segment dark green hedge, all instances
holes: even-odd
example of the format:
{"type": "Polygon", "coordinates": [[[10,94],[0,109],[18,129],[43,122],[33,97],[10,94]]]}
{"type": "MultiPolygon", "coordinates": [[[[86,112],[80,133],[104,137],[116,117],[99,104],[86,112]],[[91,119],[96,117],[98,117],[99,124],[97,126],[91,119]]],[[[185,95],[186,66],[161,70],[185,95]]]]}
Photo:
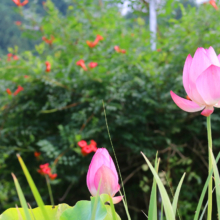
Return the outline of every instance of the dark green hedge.
{"type": "MultiPolygon", "coordinates": [[[[180,198],[179,211],[183,219],[191,219],[190,214],[193,214],[207,173],[207,146],[205,122],[206,118],[197,113],[191,114],[181,111],[172,101],[169,93],[171,89],[184,97],[185,93],[182,84],[182,71],[185,59],[189,53],[193,54],[198,46],[207,47],[212,46],[220,54],[220,27],[218,23],[219,13],[209,5],[203,5],[198,8],[191,7],[185,8],[179,4],[177,11],[169,11],[169,5],[165,5],[166,13],[160,12],[158,30],[157,51],[152,52],[150,48],[150,34],[143,18],[139,17],[128,19],[121,16],[117,8],[108,6],[91,1],[74,1],[68,8],[65,16],[56,9],[50,0],[45,5],[46,15],[40,19],[32,10],[32,19],[27,19],[23,25],[31,25],[39,27],[39,31],[25,31],[26,35],[35,36],[40,43],[35,46],[36,52],[26,51],[18,55],[20,60],[8,62],[6,55],[1,57],[0,66],[1,81],[0,86],[1,109],[0,116],[0,130],[1,134],[0,143],[0,207],[1,211],[17,203],[17,198],[10,173],[14,172],[20,181],[29,202],[34,206],[33,198],[27,186],[16,158],[16,153],[20,153],[27,165],[45,201],[49,202],[45,181],[37,172],[38,164],[48,162],[55,163],[54,171],[58,173],[58,177],[53,183],[54,198],[57,203],[63,201],[73,206],[77,200],[89,198],[85,177],[92,155],[83,158],[77,143],[80,139],[89,140],[93,139],[98,143],[98,147],[105,147],[111,152],[111,147],[106,127],[102,101],[105,102],[109,128],[121,169],[122,176],[126,181],[125,186],[132,215],[132,219],[142,219],[143,215],[140,210],[147,212],[152,176],[150,171],[144,171],[144,161],[140,154],[142,150],[149,158],[153,159],[157,150],[162,160],[160,174],[167,186],[170,184],[174,191],[182,174],[186,172],[186,177],[180,198]],[[86,64],[92,61],[99,63],[96,68],[84,72],[76,63],[79,59],[84,59],[86,64]],[[93,41],[98,33],[105,38],[94,48],[89,48],[85,41],[93,41]],[[5,91],[7,87],[14,91],[19,84],[25,89],[16,96],[9,96],[5,91]],[[42,36],[49,37],[53,35],[55,39],[51,47],[41,40],[42,36]],[[126,54],[116,53],[114,49],[115,44],[126,50],[126,54]],[[45,61],[49,61],[51,65],[51,72],[45,73],[45,61]],[[35,160],[34,151],[42,152],[40,160],[35,160]],[[181,11],[182,18],[176,20],[181,11]],[[24,79],[25,74],[30,77],[24,79]]],[[[216,154],[220,145],[219,132],[219,110],[216,109],[212,117],[213,123],[214,149],[216,154]]],[[[116,208],[122,217],[124,212],[122,204],[118,204],[116,208]]],[[[9,48],[10,53],[17,53],[17,48],[9,48]]]]}

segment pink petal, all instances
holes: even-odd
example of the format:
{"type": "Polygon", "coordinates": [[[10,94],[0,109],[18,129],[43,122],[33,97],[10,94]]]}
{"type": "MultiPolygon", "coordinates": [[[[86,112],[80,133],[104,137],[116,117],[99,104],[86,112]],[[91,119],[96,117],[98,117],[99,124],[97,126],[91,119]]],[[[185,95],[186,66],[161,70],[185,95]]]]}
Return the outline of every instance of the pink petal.
{"type": "Polygon", "coordinates": [[[200,74],[212,64],[209,58],[205,49],[203,48],[198,48],[196,51],[191,64],[190,69],[189,78],[189,82],[190,94],[188,94],[192,101],[198,104],[199,105],[205,105],[205,103],[201,96],[197,90],[197,88],[195,84],[196,82],[196,80],[200,74]]]}
{"type": "Polygon", "coordinates": [[[219,108],[220,108],[220,101],[214,105],[214,107],[219,108]]]}
{"type": "Polygon", "coordinates": [[[189,76],[189,72],[192,61],[192,58],[190,54],[189,54],[186,59],[184,66],[183,73],[183,85],[188,96],[190,96],[190,89],[189,76]]]}
{"type": "Polygon", "coordinates": [[[207,56],[208,56],[212,64],[216,66],[220,66],[220,64],[217,56],[213,48],[210,46],[209,49],[206,49],[207,56]]]}
{"type": "Polygon", "coordinates": [[[113,197],[112,199],[114,204],[116,204],[120,202],[123,198],[123,196],[116,196],[118,197],[113,197]]]}
{"type": "Polygon", "coordinates": [[[187,112],[196,112],[201,110],[206,106],[202,106],[202,107],[191,101],[180,97],[174,93],[175,92],[170,91],[171,96],[174,102],[175,102],[178,107],[187,112]]]}
{"type": "Polygon", "coordinates": [[[190,82],[195,83],[196,83],[196,80],[200,74],[212,64],[206,53],[206,50],[203,48],[198,48],[195,53],[194,55],[190,69],[190,82]]]}
{"type": "Polygon", "coordinates": [[[92,175],[91,176],[91,171],[89,168],[87,175],[87,186],[92,196],[96,196],[97,192],[97,190],[94,183],[94,179],[92,175]]]}
{"type": "Polygon", "coordinates": [[[95,196],[97,192],[97,190],[95,186],[94,179],[96,173],[99,168],[104,164],[105,164],[106,159],[101,153],[98,149],[93,157],[91,162],[89,168],[87,175],[87,185],[89,190],[91,194],[91,195],[95,196]]]}
{"type": "Polygon", "coordinates": [[[108,149],[103,148],[99,148],[98,150],[106,159],[103,164],[110,168],[114,173],[117,178],[117,182],[118,180],[118,174],[114,163],[108,151],[106,150],[108,149]]]}
{"type": "Polygon", "coordinates": [[[220,100],[220,67],[219,67],[212,65],[204,71],[198,78],[196,81],[197,90],[198,90],[203,99],[206,103],[207,105],[211,105],[212,106],[219,102],[220,100]]]}
{"type": "Polygon", "coordinates": [[[206,107],[201,113],[201,115],[206,116],[206,117],[212,114],[214,110],[215,109],[211,106],[212,107],[206,107]]]}
{"type": "Polygon", "coordinates": [[[98,189],[99,183],[101,179],[100,194],[108,194],[112,196],[114,195],[115,190],[118,186],[117,178],[116,178],[114,173],[113,172],[110,168],[104,165],[102,165],[98,170],[95,175],[95,177],[94,181],[96,189],[98,189]]]}

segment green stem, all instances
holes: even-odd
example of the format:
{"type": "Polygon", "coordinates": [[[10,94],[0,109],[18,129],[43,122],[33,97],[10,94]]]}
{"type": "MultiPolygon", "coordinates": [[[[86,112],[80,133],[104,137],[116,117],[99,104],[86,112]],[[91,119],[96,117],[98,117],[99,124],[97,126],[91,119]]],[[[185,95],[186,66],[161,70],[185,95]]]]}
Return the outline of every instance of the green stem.
{"type": "MultiPolygon", "coordinates": [[[[212,161],[210,149],[211,149],[212,152],[212,142],[211,125],[211,116],[208,116],[207,119],[207,128],[208,140],[208,144],[209,160],[209,174],[212,170],[212,161]]],[[[210,178],[210,180],[208,190],[208,209],[207,220],[212,220],[212,178],[210,178]]]]}
{"type": "Polygon", "coordinates": [[[54,201],[51,187],[50,182],[48,175],[45,175],[47,185],[50,198],[51,202],[51,204],[54,208],[54,201]]]}

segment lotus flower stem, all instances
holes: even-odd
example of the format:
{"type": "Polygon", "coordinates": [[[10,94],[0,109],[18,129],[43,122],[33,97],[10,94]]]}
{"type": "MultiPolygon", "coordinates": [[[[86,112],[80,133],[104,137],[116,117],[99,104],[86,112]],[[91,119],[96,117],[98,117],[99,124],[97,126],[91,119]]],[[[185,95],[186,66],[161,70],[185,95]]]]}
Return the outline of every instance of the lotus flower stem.
{"type": "MultiPolygon", "coordinates": [[[[209,173],[212,172],[212,163],[211,152],[213,152],[209,150],[210,149],[212,150],[212,142],[211,125],[211,116],[208,116],[207,119],[207,128],[208,140],[208,144],[209,159],[209,173]]],[[[208,190],[208,209],[207,220],[212,220],[212,178],[210,178],[210,180],[208,190]]]]}
{"type": "Polygon", "coordinates": [[[54,201],[51,187],[50,182],[48,175],[45,175],[47,185],[50,198],[51,202],[51,204],[54,208],[54,201]]]}

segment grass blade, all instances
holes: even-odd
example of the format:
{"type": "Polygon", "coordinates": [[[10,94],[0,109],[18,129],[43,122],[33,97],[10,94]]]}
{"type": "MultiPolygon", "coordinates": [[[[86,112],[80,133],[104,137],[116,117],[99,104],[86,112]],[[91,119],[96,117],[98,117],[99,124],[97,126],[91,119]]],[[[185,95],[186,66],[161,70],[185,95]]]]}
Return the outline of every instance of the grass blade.
{"type": "MultiPolygon", "coordinates": [[[[204,215],[208,206],[208,201],[207,201],[202,213],[199,219],[199,220],[203,220],[204,215]]],[[[215,188],[212,190],[212,194],[214,192],[215,188]]]]}
{"type": "Polygon", "coordinates": [[[175,220],[175,217],[171,203],[165,188],[159,177],[157,173],[153,167],[150,162],[145,155],[141,152],[141,153],[143,156],[148,165],[151,170],[151,172],[152,172],[157,183],[158,187],[159,188],[162,199],[162,201],[164,205],[165,214],[167,219],[170,220],[175,220]]]}
{"type": "Polygon", "coordinates": [[[214,183],[215,181],[216,192],[217,208],[218,212],[218,216],[220,216],[220,180],[219,173],[215,159],[213,154],[210,148],[211,158],[212,156],[212,162],[214,174],[215,179],[214,183]]]}
{"type": "Polygon", "coordinates": [[[23,220],[22,216],[17,205],[15,205],[18,215],[18,220],[23,220]]]}
{"type": "MultiPolygon", "coordinates": [[[[202,193],[200,197],[198,205],[196,211],[194,218],[194,220],[198,220],[199,219],[199,215],[202,205],[204,199],[208,186],[211,176],[212,178],[213,168],[209,175],[203,188],[202,193]]],[[[219,153],[216,159],[216,162],[217,164],[220,158],[220,153],[219,153]]]]}
{"type": "Polygon", "coordinates": [[[19,198],[22,208],[23,208],[26,220],[32,220],[28,209],[27,203],[23,194],[22,190],[18,181],[15,175],[12,172],[12,175],[16,188],[19,198]]]}
{"type": "Polygon", "coordinates": [[[161,201],[161,216],[160,220],[163,220],[163,203],[161,201]]]}
{"type": "Polygon", "coordinates": [[[126,195],[124,186],[122,177],[119,166],[115,151],[113,145],[109,129],[108,124],[107,118],[106,114],[104,100],[103,103],[103,107],[105,118],[107,130],[110,141],[114,155],[116,162],[117,167],[118,169],[120,180],[122,185],[123,193],[124,193],[123,202],[126,212],[128,219],[128,220],[132,220],[131,219],[128,209],[126,195]]]}
{"type": "Polygon", "coordinates": [[[33,219],[33,220],[37,220],[36,219],[33,212],[32,208],[28,202],[28,206],[31,212],[33,219]]]}
{"type": "Polygon", "coordinates": [[[175,193],[172,205],[174,214],[175,216],[176,214],[177,207],[179,195],[181,188],[185,175],[185,173],[184,173],[179,183],[175,193]]]}
{"type": "Polygon", "coordinates": [[[25,164],[20,156],[21,155],[17,155],[19,161],[25,175],[30,187],[36,201],[41,210],[45,220],[49,220],[48,215],[44,206],[43,200],[42,199],[40,195],[32,178],[25,164]]]}
{"type": "MultiPolygon", "coordinates": [[[[148,218],[151,219],[157,220],[158,219],[157,216],[157,192],[156,181],[154,177],[152,190],[151,192],[150,201],[148,214],[148,218]]],[[[157,172],[158,174],[159,165],[157,157],[158,157],[158,153],[156,154],[155,163],[155,169],[157,172]]]]}

